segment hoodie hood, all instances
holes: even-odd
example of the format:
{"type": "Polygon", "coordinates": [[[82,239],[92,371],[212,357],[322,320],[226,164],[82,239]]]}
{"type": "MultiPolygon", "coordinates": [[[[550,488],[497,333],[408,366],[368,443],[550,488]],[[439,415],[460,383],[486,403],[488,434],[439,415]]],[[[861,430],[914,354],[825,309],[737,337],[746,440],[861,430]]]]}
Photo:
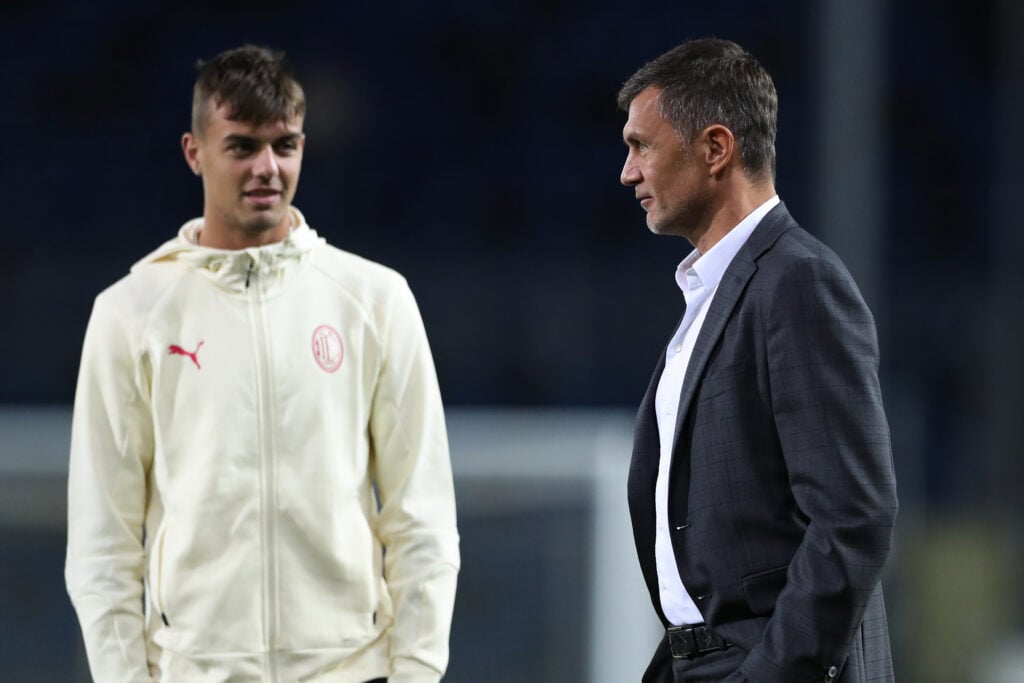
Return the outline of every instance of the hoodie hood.
{"type": "Polygon", "coordinates": [[[197,245],[197,239],[205,221],[201,217],[189,221],[181,227],[176,237],[168,241],[132,266],[132,271],[149,264],[177,262],[192,270],[200,273],[222,288],[237,291],[244,291],[254,276],[260,279],[265,290],[283,281],[287,273],[311,251],[326,242],[307,224],[299,209],[290,207],[294,226],[286,238],[273,244],[236,250],[217,249],[197,245]]]}

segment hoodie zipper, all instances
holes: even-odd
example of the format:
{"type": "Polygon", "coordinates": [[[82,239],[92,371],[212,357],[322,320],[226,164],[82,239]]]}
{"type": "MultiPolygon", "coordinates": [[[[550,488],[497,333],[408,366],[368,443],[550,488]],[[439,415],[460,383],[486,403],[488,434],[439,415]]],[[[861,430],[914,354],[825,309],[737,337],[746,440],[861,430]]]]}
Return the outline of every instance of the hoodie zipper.
{"type": "Polygon", "coordinates": [[[261,279],[258,273],[254,279],[255,258],[251,256],[246,279],[254,335],[257,376],[258,449],[260,473],[260,488],[262,571],[263,631],[265,664],[269,681],[278,682],[276,651],[279,630],[278,577],[277,557],[276,478],[275,449],[272,418],[273,414],[271,378],[272,374],[261,279]]]}

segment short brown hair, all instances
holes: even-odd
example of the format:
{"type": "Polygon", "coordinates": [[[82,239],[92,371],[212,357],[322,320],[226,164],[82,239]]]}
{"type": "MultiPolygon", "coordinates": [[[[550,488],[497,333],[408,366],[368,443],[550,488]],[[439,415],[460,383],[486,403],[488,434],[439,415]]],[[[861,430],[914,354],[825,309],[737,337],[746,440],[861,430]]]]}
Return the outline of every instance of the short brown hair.
{"type": "Polygon", "coordinates": [[[192,130],[197,135],[202,133],[210,110],[227,105],[229,120],[258,124],[286,121],[305,114],[306,104],[304,92],[285,61],[283,53],[252,45],[246,45],[220,53],[209,61],[197,61],[196,67],[198,74],[193,93],[192,130]]]}

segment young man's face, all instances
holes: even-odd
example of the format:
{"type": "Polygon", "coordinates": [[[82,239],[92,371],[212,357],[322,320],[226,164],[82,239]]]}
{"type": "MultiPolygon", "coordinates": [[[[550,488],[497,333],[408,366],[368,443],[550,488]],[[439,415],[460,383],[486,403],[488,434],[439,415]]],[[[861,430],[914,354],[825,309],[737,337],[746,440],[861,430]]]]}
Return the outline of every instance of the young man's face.
{"type": "Polygon", "coordinates": [[[253,124],[228,119],[229,110],[222,106],[209,110],[203,129],[199,134],[185,133],[182,142],[187,162],[202,177],[204,192],[204,223],[202,244],[227,248],[236,248],[276,242],[288,235],[291,219],[288,209],[295,194],[300,173],[304,143],[301,117],[269,124],[253,124]]]}

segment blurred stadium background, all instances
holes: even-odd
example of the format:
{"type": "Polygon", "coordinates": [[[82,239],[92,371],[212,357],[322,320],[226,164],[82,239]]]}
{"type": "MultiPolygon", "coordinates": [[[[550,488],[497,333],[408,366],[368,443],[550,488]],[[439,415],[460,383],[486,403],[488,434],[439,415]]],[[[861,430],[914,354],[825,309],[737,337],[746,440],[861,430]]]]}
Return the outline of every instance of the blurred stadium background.
{"type": "Polygon", "coordinates": [[[1024,192],[1024,4],[1014,1],[825,0],[622,3],[608,0],[327,2],[94,2],[6,0],[0,8],[0,71],[3,90],[0,184],[6,199],[0,226],[0,294],[6,302],[0,344],[0,680],[88,681],[78,628],[62,582],[68,421],[81,341],[93,297],[202,208],[200,188],[181,160],[178,138],[188,124],[193,61],[245,41],[286,50],[308,92],[305,170],[296,201],[316,230],[338,245],[406,273],[422,307],[448,406],[464,556],[447,681],[618,683],[637,680],[658,634],[632,556],[624,489],[632,415],[681,305],[670,273],[688,245],[650,236],[630,192],[617,185],[623,154],[614,92],[637,66],[688,37],[730,37],[752,50],[773,74],[780,94],[778,189],[795,216],[845,258],[876,314],[902,505],[894,554],[886,582],[898,681],[1004,683],[1024,681],[1024,506],[1024,353],[1024,226],[1018,205],[1024,192]]]}

